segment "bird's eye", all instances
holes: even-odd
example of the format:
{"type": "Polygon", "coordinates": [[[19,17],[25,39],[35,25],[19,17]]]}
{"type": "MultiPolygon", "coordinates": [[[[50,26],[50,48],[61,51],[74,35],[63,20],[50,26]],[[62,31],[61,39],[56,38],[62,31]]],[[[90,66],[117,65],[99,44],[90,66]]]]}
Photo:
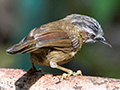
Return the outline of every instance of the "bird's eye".
{"type": "Polygon", "coordinates": [[[89,37],[92,39],[94,39],[95,35],[93,34],[89,34],[89,37]]]}

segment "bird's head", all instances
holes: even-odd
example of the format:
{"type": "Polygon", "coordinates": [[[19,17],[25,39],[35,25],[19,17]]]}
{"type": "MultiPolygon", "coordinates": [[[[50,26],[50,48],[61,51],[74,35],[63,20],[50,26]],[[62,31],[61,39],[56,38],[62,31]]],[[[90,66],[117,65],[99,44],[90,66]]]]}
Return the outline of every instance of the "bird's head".
{"type": "Polygon", "coordinates": [[[83,15],[77,14],[71,14],[73,15],[69,15],[68,18],[72,18],[72,19],[71,23],[75,25],[81,30],[83,30],[87,32],[88,33],[88,37],[86,38],[85,43],[92,42],[93,43],[97,41],[99,41],[111,47],[112,47],[108,40],[104,37],[104,33],[102,29],[100,24],[97,22],[99,21],[97,21],[93,18],[83,15]]]}

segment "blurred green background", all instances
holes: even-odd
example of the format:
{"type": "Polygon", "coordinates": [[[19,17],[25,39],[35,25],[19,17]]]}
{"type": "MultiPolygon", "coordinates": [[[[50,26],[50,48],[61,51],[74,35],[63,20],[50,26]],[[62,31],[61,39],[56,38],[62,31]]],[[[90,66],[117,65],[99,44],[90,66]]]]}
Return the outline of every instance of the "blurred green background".
{"type": "MultiPolygon", "coordinates": [[[[116,78],[120,78],[120,0],[0,0],[0,68],[11,68],[28,70],[31,66],[29,53],[24,54],[8,55],[7,55],[5,50],[10,46],[19,42],[22,38],[28,34],[31,29],[41,26],[43,24],[57,20],[61,19],[70,14],[74,13],[87,15],[93,17],[97,20],[98,20],[102,27],[107,38],[111,43],[113,47],[114,48],[111,48],[99,42],[98,42],[94,44],[87,43],[89,44],[84,44],[81,50],[80,51],[72,61],[66,64],[62,65],[63,66],[71,69],[75,71],[79,70],[78,69],[82,70],[83,74],[83,75],[87,75],[98,76],[116,78]]],[[[63,72],[59,70],[50,68],[50,67],[45,66],[37,65],[36,64],[37,68],[42,68],[43,71],[49,73],[58,74],[62,74],[63,72]]]]}

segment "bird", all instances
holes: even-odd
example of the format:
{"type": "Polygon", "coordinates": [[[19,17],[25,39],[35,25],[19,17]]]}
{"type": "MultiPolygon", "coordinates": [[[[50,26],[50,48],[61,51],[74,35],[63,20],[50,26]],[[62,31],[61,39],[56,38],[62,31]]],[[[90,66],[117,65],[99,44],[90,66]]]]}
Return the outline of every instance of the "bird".
{"type": "Polygon", "coordinates": [[[12,46],[7,49],[6,52],[9,54],[17,54],[30,53],[30,56],[31,54],[30,60],[32,64],[32,68],[27,72],[30,73],[31,73],[38,70],[36,68],[34,64],[35,63],[41,65],[49,66],[52,68],[57,68],[67,73],[63,73],[62,78],[65,78],[72,75],[82,75],[81,69],[76,72],[74,72],[70,69],[60,66],[61,65],[66,63],[72,60],[78,52],[82,47],[83,43],[94,43],[97,41],[99,41],[111,47],[113,47],[112,46],[108,40],[104,37],[104,33],[98,21],[91,17],[85,15],[77,14],[71,14],[62,19],[45,24],[31,30],[28,35],[23,38],[19,43],[12,46]]]}

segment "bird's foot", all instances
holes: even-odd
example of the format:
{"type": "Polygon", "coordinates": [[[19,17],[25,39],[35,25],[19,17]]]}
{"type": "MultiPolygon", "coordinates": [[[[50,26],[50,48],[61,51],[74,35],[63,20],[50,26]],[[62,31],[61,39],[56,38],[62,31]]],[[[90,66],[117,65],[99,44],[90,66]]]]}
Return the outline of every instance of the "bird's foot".
{"type": "Polygon", "coordinates": [[[42,70],[40,68],[38,71],[34,65],[34,63],[32,63],[32,68],[31,68],[26,72],[30,74],[36,72],[42,72],[42,70]]]}
{"type": "Polygon", "coordinates": [[[31,68],[26,72],[30,74],[36,72],[42,72],[42,70],[41,69],[37,70],[38,69],[31,67],[33,68],[31,68]]]}
{"type": "Polygon", "coordinates": [[[67,73],[69,74],[63,73],[61,80],[61,81],[69,77],[70,76],[78,76],[78,75],[82,76],[82,74],[81,70],[76,71],[78,72],[74,72],[71,70],[67,73]]]}

